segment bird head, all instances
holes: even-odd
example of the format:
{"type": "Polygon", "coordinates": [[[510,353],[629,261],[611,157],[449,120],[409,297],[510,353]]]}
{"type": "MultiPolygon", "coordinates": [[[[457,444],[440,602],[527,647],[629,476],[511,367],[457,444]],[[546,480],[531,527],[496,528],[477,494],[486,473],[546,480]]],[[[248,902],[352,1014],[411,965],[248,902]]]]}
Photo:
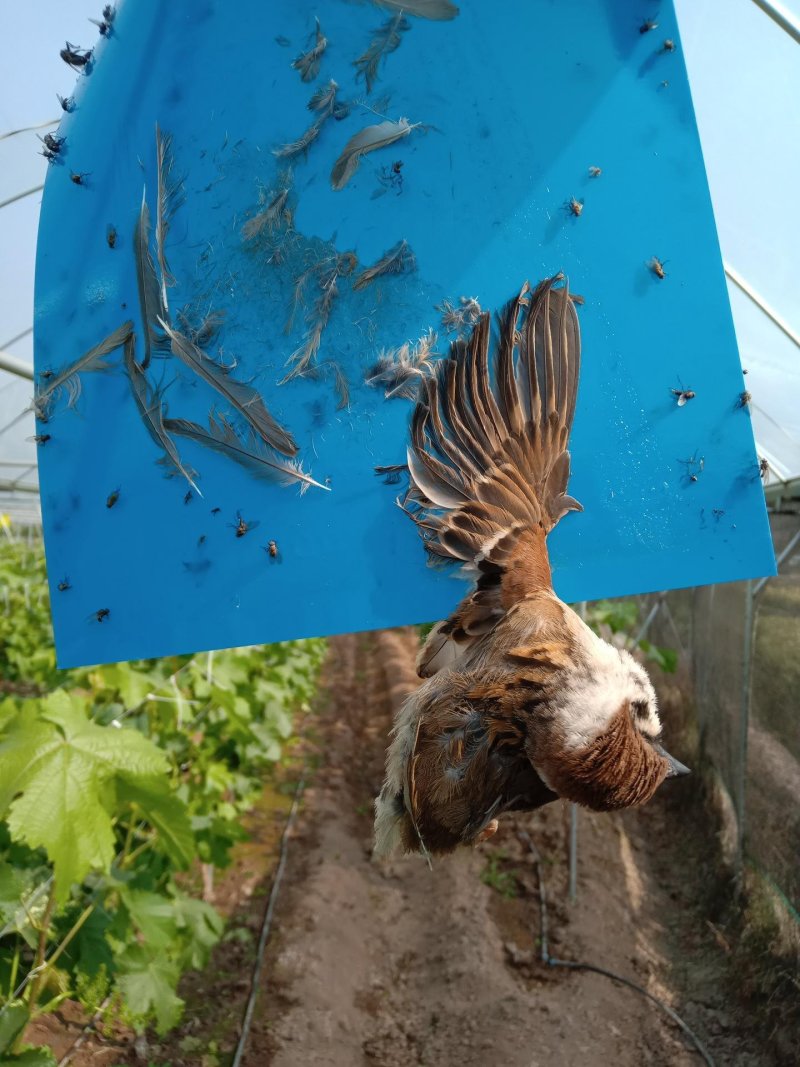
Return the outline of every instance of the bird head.
{"type": "Polygon", "coordinates": [[[641,804],[651,799],[665,779],[688,773],[688,769],[667,753],[660,743],[661,728],[655,691],[644,669],[627,651],[606,643],[582,624],[572,665],[551,706],[552,717],[546,732],[542,731],[536,739],[532,761],[543,782],[561,797],[598,811],[610,811],[641,804]]]}

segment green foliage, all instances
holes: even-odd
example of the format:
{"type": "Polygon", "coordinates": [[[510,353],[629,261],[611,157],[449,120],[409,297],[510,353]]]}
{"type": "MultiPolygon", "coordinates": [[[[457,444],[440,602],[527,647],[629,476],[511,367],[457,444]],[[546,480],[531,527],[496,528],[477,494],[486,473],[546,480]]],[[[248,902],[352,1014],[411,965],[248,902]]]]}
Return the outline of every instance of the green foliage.
{"type": "Polygon", "coordinates": [[[65,901],[73,884],[81,882],[91,869],[109,871],[114,853],[112,818],[117,808],[116,785],[167,772],[168,762],[155,745],[136,730],[100,728],[88,719],[88,700],[60,689],[39,700],[23,700],[18,715],[6,723],[0,743],[0,813],[5,813],[12,838],[34,848],[43,847],[54,867],[57,903],[65,901]]]}
{"type": "Polygon", "coordinates": [[[224,928],[212,907],[188,895],[175,876],[195,859],[224,867],[233,844],[244,836],[240,822],[263,788],[264,776],[279,758],[292,733],[294,712],[310,701],[326,646],[318,640],[62,671],[55,668],[42,550],[0,543],[0,1064],[53,1064],[48,1051],[21,1047],[28,1019],[72,996],[92,1013],[110,996],[117,1015],[139,1028],[152,1022],[160,1034],[176,1024],[184,1007],[175,989],[184,970],[204,966],[224,928]]]}
{"type": "Polygon", "coordinates": [[[678,656],[675,650],[657,646],[643,638],[636,641],[632,634],[641,626],[638,606],[632,599],[592,602],[587,606],[586,621],[589,626],[606,639],[630,650],[637,649],[644,653],[645,657],[667,673],[674,673],[677,668],[678,656]]]}
{"type": "Polygon", "coordinates": [[[499,893],[506,899],[513,899],[519,895],[519,885],[515,871],[507,868],[504,864],[508,857],[505,851],[501,850],[488,856],[486,866],[480,876],[482,882],[499,893]]]}

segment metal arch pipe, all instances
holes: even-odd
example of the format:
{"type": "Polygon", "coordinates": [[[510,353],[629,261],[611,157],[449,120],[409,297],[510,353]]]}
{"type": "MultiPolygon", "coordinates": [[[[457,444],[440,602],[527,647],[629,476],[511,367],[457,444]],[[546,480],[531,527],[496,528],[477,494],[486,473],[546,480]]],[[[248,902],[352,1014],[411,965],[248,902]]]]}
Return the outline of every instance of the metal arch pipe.
{"type": "Polygon", "coordinates": [[[14,195],[1,202],[0,203],[0,209],[1,209],[19,200],[43,190],[44,186],[45,185],[41,184],[14,195]]]}
{"type": "Polygon", "coordinates": [[[13,130],[7,131],[0,135],[0,141],[28,132],[34,131],[56,125],[62,120],[59,117],[54,119],[45,121],[40,123],[19,128],[13,130]]]}
{"type": "Polygon", "coordinates": [[[727,277],[800,349],[800,336],[760,295],[744,278],[741,274],[725,261],[723,261],[724,271],[727,277]]]}
{"type": "Polygon", "coordinates": [[[34,378],[34,373],[33,366],[29,363],[4,350],[0,350],[0,369],[21,377],[32,381],[34,378]]]}
{"type": "Polygon", "coordinates": [[[10,339],[0,346],[0,350],[5,350],[9,348],[19,340],[33,332],[33,326],[31,325],[10,339]]]}
{"type": "Polygon", "coordinates": [[[800,20],[791,12],[785,8],[782,4],[771,2],[767,0],[753,0],[753,2],[781,28],[798,43],[800,43],[800,20]]]}

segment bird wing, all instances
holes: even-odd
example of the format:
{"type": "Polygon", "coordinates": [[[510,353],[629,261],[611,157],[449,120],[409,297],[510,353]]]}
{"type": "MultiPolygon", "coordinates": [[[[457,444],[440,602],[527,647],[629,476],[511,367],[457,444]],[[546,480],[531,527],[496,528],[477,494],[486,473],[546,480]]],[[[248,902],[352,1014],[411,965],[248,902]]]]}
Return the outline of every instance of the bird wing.
{"type": "Polygon", "coordinates": [[[571,464],[567,446],[574,416],[580,366],[580,331],[573,298],[561,273],[543,281],[532,292],[527,283],[499,315],[493,376],[489,364],[491,330],[489,313],[483,313],[467,340],[453,342],[449,355],[424,382],[412,416],[408,454],[410,485],[402,506],[416,523],[432,561],[459,561],[476,584],[472,593],[463,600],[454,614],[432,630],[418,660],[418,671],[424,678],[457,661],[462,649],[493,629],[513,604],[540,589],[552,587],[544,538],[566,512],[582,508],[567,492],[571,464]]]}

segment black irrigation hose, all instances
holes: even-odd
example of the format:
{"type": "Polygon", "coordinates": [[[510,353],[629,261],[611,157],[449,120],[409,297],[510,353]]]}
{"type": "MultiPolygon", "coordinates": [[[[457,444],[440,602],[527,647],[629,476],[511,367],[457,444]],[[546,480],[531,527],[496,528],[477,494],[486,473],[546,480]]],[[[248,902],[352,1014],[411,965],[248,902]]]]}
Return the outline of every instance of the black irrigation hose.
{"type": "Polygon", "coordinates": [[[533,858],[539,890],[541,932],[540,936],[541,948],[540,956],[543,963],[548,966],[597,973],[636,991],[658,1006],[662,1011],[670,1017],[686,1036],[690,1039],[708,1067],[716,1067],[715,1061],[697,1036],[676,1012],[663,1001],[641,986],[626,978],[596,965],[582,962],[561,960],[551,956],[548,949],[548,919],[545,884],[541,867],[541,857],[528,832],[520,831],[517,836],[527,844],[533,858]]]}
{"type": "Polygon", "coordinates": [[[262,924],[251,982],[251,987],[241,1027],[240,1035],[230,1067],[240,1067],[245,1052],[258,994],[264,954],[271,926],[274,911],[287,859],[288,843],[289,834],[294,823],[305,786],[305,772],[297,785],[291,809],[282,834],[279,861],[262,924]]]}

